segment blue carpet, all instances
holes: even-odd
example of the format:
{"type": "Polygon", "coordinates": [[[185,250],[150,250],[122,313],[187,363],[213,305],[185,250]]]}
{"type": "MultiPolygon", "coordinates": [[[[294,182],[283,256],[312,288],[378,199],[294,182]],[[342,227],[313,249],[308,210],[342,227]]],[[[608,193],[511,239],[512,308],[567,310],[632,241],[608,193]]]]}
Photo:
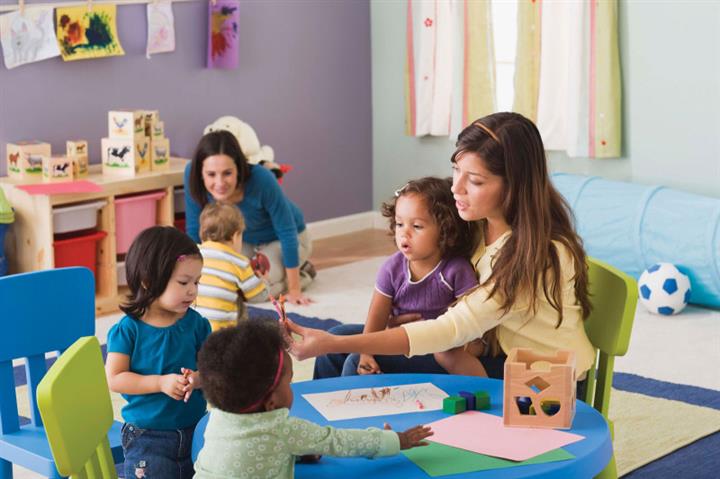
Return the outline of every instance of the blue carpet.
{"type": "Polygon", "coordinates": [[[680,401],[699,406],[708,407],[720,410],[720,392],[713,390],[704,388],[661,381],[632,374],[615,372],[613,376],[613,386],[615,389],[642,394],[655,397],[680,401]]]}
{"type": "MultiPolygon", "coordinates": [[[[342,323],[334,319],[322,319],[314,317],[303,316],[297,313],[292,312],[288,312],[287,315],[289,319],[302,326],[318,329],[327,330],[342,323]]],[[[264,309],[251,306],[247,306],[249,319],[262,318],[268,318],[275,319],[279,316],[274,310],[264,309]]]]}
{"type": "MultiPolygon", "coordinates": [[[[665,478],[698,479],[717,477],[717,472],[720,468],[720,432],[707,436],[631,472],[622,477],[629,479],[661,479],[665,478]]],[[[661,398],[675,400],[699,406],[709,407],[720,410],[720,392],[703,388],[660,381],[632,374],[615,372],[613,376],[613,385],[615,389],[661,398]]]]}

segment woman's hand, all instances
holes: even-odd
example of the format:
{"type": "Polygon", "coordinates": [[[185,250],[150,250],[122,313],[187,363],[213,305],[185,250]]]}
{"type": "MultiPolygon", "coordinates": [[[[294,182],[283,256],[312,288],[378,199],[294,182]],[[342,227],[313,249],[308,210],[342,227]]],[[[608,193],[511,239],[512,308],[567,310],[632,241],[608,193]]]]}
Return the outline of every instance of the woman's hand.
{"type": "Polygon", "coordinates": [[[289,319],[286,319],[286,326],[290,333],[294,333],[302,337],[301,341],[294,340],[291,344],[289,352],[299,360],[303,360],[312,357],[316,357],[330,352],[330,347],[333,341],[336,337],[334,335],[318,329],[308,328],[300,326],[289,319]]]}
{"type": "Polygon", "coordinates": [[[357,371],[358,375],[379,374],[383,374],[379,367],[378,363],[375,361],[374,356],[365,354],[360,354],[357,371]]]}
{"type": "Polygon", "coordinates": [[[287,301],[293,304],[300,305],[309,305],[312,301],[311,299],[303,295],[301,291],[300,283],[299,266],[294,268],[286,268],[286,274],[288,289],[288,293],[284,295],[287,301]]]}
{"type": "Polygon", "coordinates": [[[299,290],[295,291],[290,291],[286,294],[284,296],[287,302],[298,305],[308,305],[314,302],[310,298],[302,294],[303,293],[299,290]]]}
{"type": "Polygon", "coordinates": [[[388,319],[387,327],[392,328],[397,327],[403,324],[409,323],[421,320],[423,319],[421,314],[417,313],[408,313],[395,316],[391,315],[388,319]]]}
{"type": "MultiPolygon", "coordinates": [[[[424,439],[434,434],[429,426],[418,425],[403,432],[398,432],[397,434],[399,438],[401,450],[409,449],[414,447],[423,446],[427,446],[428,444],[424,439]]],[[[385,422],[384,427],[385,430],[392,430],[389,424],[385,422]]]]}

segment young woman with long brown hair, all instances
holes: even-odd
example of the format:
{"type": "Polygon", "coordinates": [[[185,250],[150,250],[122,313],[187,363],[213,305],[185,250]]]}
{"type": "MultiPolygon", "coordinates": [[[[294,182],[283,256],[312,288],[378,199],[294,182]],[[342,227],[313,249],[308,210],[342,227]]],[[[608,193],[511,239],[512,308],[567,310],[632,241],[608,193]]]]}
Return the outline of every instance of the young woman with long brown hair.
{"type": "MultiPolygon", "coordinates": [[[[289,322],[290,329],[303,337],[293,345],[293,353],[301,359],[329,353],[349,352],[386,355],[391,354],[419,355],[442,351],[461,346],[492,332],[499,346],[498,354],[480,356],[480,361],[491,377],[501,377],[505,354],[515,347],[531,348],[540,353],[550,354],[559,349],[575,350],[578,376],[582,378],[593,362],[594,351],[584,331],[583,320],[590,312],[587,268],[582,244],[572,225],[570,209],[549,181],[543,144],[537,128],[531,121],[516,113],[497,113],[475,121],[461,132],[451,159],[453,170],[452,190],[460,217],[477,226],[476,248],[471,261],[478,275],[480,285],[434,321],[418,321],[378,332],[347,336],[335,336],[289,322]]],[[[458,350],[455,366],[470,374],[483,371],[476,358],[458,350]]]]}

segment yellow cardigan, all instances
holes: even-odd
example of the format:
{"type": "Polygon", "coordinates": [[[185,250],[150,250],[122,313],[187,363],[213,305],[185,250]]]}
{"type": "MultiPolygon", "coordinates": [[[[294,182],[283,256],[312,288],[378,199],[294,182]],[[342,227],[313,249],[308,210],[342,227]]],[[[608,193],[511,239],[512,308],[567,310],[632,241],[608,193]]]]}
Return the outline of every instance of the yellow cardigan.
{"type": "MultiPolygon", "coordinates": [[[[595,352],[584,330],[581,307],[576,301],[574,280],[575,268],[571,254],[564,245],[554,241],[559,256],[563,289],[563,321],[560,327],[556,328],[558,316],[541,290],[538,294],[538,308],[533,316],[526,301],[519,301],[503,316],[496,294],[493,298],[488,298],[489,286],[481,287],[462,297],[457,304],[435,320],[414,322],[403,325],[408,335],[410,348],[409,356],[420,355],[446,350],[463,345],[481,336],[487,331],[497,326],[498,341],[506,354],[514,347],[531,348],[540,354],[551,354],[558,349],[573,350],[576,355],[576,374],[580,379],[593,364],[595,352]]],[[[473,256],[472,262],[481,284],[491,275],[493,257],[505,243],[510,234],[509,230],[490,245],[485,246],[483,238],[473,256]]]]}

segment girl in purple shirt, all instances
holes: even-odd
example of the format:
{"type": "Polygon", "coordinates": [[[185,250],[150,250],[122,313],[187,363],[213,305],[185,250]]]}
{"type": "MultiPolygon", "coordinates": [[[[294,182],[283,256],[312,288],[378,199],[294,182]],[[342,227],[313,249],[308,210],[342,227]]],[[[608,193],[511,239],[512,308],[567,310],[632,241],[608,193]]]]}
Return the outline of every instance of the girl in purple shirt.
{"type": "MultiPolygon", "coordinates": [[[[389,219],[390,227],[399,251],[386,260],[379,271],[365,326],[359,325],[341,325],[329,331],[335,334],[347,334],[368,333],[399,325],[398,317],[402,317],[404,322],[436,318],[446,311],[455,300],[478,284],[477,276],[468,259],[472,248],[472,234],[468,224],[459,217],[451,191],[451,180],[431,177],[411,181],[395,192],[393,200],[382,205],[382,214],[389,219]]],[[[409,358],[402,356],[377,356],[362,354],[330,354],[317,359],[315,367],[315,379],[340,375],[392,373],[444,373],[452,361],[446,352],[428,355],[409,358]]]]}

